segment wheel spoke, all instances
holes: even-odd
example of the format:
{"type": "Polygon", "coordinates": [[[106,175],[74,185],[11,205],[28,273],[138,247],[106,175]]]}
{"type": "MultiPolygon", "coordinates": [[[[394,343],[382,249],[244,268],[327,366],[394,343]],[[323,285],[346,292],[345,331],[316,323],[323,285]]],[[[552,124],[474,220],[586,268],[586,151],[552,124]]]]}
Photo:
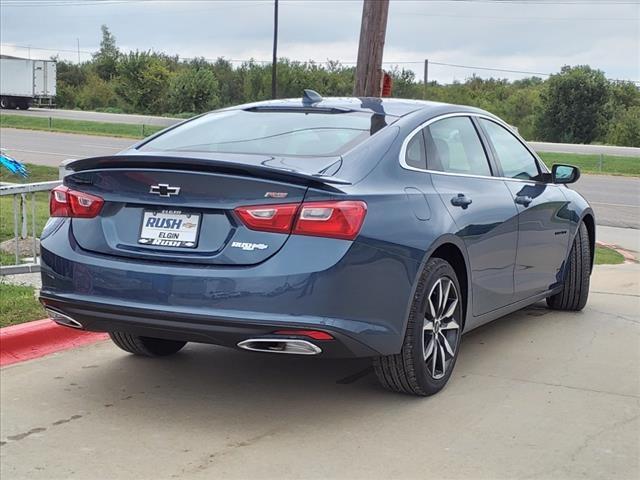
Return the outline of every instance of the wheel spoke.
{"type": "Polygon", "coordinates": [[[431,296],[430,296],[428,301],[430,313],[432,319],[436,319],[437,317],[436,312],[431,296]]]}
{"type": "Polygon", "coordinates": [[[441,344],[440,346],[439,344],[439,349],[440,357],[442,365],[442,372],[440,376],[440,377],[444,376],[445,372],[446,372],[446,368],[445,351],[441,344]]]}
{"type": "Polygon", "coordinates": [[[453,300],[443,315],[443,318],[447,318],[451,317],[454,313],[458,303],[458,299],[457,297],[453,299],[453,300]]]}
{"type": "MultiPolygon", "coordinates": [[[[451,281],[447,280],[446,278],[446,287],[441,298],[441,303],[440,307],[439,312],[440,317],[444,317],[445,310],[451,286],[451,281]]],[[[445,281],[445,280],[441,280],[441,284],[445,281]]],[[[441,290],[442,292],[442,288],[441,286],[441,290]]]]}
{"type": "Polygon", "coordinates": [[[426,362],[428,358],[433,354],[435,346],[435,342],[433,337],[432,337],[426,347],[424,353],[424,359],[426,362]]]}
{"type": "Polygon", "coordinates": [[[459,325],[455,320],[451,320],[451,321],[447,323],[443,323],[441,327],[439,328],[442,330],[454,330],[459,329],[459,325]]]}
{"type": "Polygon", "coordinates": [[[441,338],[442,338],[442,342],[440,343],[443,343],[446,350],[448,354],[452,357],[454,356],[454,352],[448,340],[444,334],[440,332],[441,338]]]}
{"type": "Polygon", "coordinates": [[[444,298],[443,291],[442,280],[441,278],[438,282],[438,302],[437,313],[439,319],[442,313],[444,298]]]}
{"type": "Polygon", "coordinates": [[[434,325],[432,321],[428,321],[424,324],[423,331],[432,332],[433,332],[434,328],[434,325]]]}
{"type": "MultiPolygon", "coordinates": [[[[436,375],[436,365],[438,354],[437,356],[437,351],[434,351],[431,358],[431,364],[432,376],[433,378],[437,378],[436,375]]],[[[434,337],[434,342],[435,344],[436,340],[434,337]]],[[[439,348],[439,344],[437,347],[439,348]]]]}

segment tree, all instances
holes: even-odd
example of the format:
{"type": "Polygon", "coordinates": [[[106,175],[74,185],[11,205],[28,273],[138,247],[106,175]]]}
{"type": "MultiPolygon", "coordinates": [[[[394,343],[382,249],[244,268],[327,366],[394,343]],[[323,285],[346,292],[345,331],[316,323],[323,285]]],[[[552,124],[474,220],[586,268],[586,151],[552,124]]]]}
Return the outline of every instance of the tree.
{"type": "Polygon", "coordinates": [[[103,24],[101,27],[102,37],[99,51],[93,54],[93,61],[95,70],[99,77],[106,81],[111,80],[116,75],[117,67],[117,63],[120,56],[120,53],[116,45],[116,40],[109,30],[107,26],[103,24]]]}
{"type": "Polygon", "coordinates": [[[209,68],[202,66],[195,68],[192,63],[188,68],[184,68],[173,77],[170,83],[170,107],[175,113],[188,112],[200,113],[214,109],[218,103],[218,83],[213,73],[209,68]]]}
{"type": "Polygon", "coordinates": [[[616,145],[640,147],[640,106],[635,106],[619,113],[611,123],[606,139],[608,143],[616,145]]]}
{"type": "Polygon", "coordinates": [[[541,95],[541,115],[537,124],[538,136],[542,139],[553,142],[590,143],[595,140],[606,131],[607,118],[606,113],[610,86],[602,71],[593,69],[588,66],[564,66],[559,74],[553,75],[547,81],[541,95]]]}
{"type": "Polygon", "coordinates": [[[156,55],[149,52],[143,52],[135,51],[123,56],[118,62],[117,67],[118,80],[116,87],[116,91],[134,111],[146,113],[162,113],[167,103],[167,87],[170,73],[163,60],[156,55]]]}

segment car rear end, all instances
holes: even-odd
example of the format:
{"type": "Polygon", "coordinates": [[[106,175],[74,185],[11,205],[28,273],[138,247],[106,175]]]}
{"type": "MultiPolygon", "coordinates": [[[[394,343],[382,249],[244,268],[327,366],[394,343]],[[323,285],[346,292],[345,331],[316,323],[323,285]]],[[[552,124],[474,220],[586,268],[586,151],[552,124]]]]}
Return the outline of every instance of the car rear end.
{"type": "Polygon", "coordinates": [[[73,171],[51,195],[51,218],[42,235],[42,301],[53,319],[68,326],[96,331],[123,332],[147,337],[218,344],[258,351],[327,356],[375,356],[386,349],[385,336],[398,336],[388,319],[397,314],[380,299],[364,299],[368,292],[382,291],[390,277],[380,278],[383,268],[364,264],[362,260],[380,255],[378,251],[358,240],[367,219],[367,195],[358,195],[347,179],[336,178],[343,150],[364,141],[372,134],[360,118],[344,118],[331,111],[304,124],[309,112],[289,112],[280,130],[262,126],[279,122],[278,112],[244,112],[267,117],[225,114],[210,121],[199,119],[191,129],[170,131],[133,150],[114,156],[75,161],[69,167],[73,171]],[[228,129],[212,139],[208,132],[228,129]],[[341,118],[334,133],[335,118],[341,118]]]}

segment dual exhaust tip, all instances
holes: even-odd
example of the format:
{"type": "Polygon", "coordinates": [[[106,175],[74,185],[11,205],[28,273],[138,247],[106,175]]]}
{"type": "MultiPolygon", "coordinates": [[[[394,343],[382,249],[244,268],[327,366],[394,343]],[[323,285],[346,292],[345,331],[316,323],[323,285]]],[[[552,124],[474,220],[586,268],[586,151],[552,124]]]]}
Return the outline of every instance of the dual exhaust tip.
{"type": "Polygon", "coordinates": [[[260,352],[276,353],[300,355],[317,355],[322,352],[321,348],[314,344],[306,340],[301,339],[279,338],[253,338],[242,341],[237,344],[238,347],[246,350],[260,352]]]}
{"type": "Polygon", "coordinates": [[[58,324],[69,327],[79,329],[83,329],[83,325],[78,321],[56,310],[50,309],[52,308],[45,307],[45,310],[49,316],[49,318],[58,324]]]}

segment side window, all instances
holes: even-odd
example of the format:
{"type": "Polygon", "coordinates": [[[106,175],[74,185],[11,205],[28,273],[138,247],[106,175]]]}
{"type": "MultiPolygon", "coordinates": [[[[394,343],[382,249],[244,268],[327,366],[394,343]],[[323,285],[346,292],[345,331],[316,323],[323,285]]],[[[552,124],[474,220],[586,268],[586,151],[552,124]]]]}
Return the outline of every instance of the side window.
{"type": "Polygon", "coordinates": [[[425,137],[427,149],[427,163],[430,170],[473,175],[490,176],[492,175],[486,155],[476,130],[470,118],[462,116],[448,118],[435,122],[427,127],[425,131],[425,137]]]}
{"type": "Polygon", "coordinates": [[[487,133],[496,153],[504,175],[504,177],[528,180],[537,177],[540,173],[535,159],[532,155],[512,133],[500,125],[492,121],[481,118],[480,121],[487,133]]]}
{"type": "Polygon", "coordinates": [[[427,168],[426,162],[425,145],[424,146],[423,132],[421,131],[414,135],[407,145],[405,159],[406,164],[411,167],[418,168],[423,170],[427,168]]]}

